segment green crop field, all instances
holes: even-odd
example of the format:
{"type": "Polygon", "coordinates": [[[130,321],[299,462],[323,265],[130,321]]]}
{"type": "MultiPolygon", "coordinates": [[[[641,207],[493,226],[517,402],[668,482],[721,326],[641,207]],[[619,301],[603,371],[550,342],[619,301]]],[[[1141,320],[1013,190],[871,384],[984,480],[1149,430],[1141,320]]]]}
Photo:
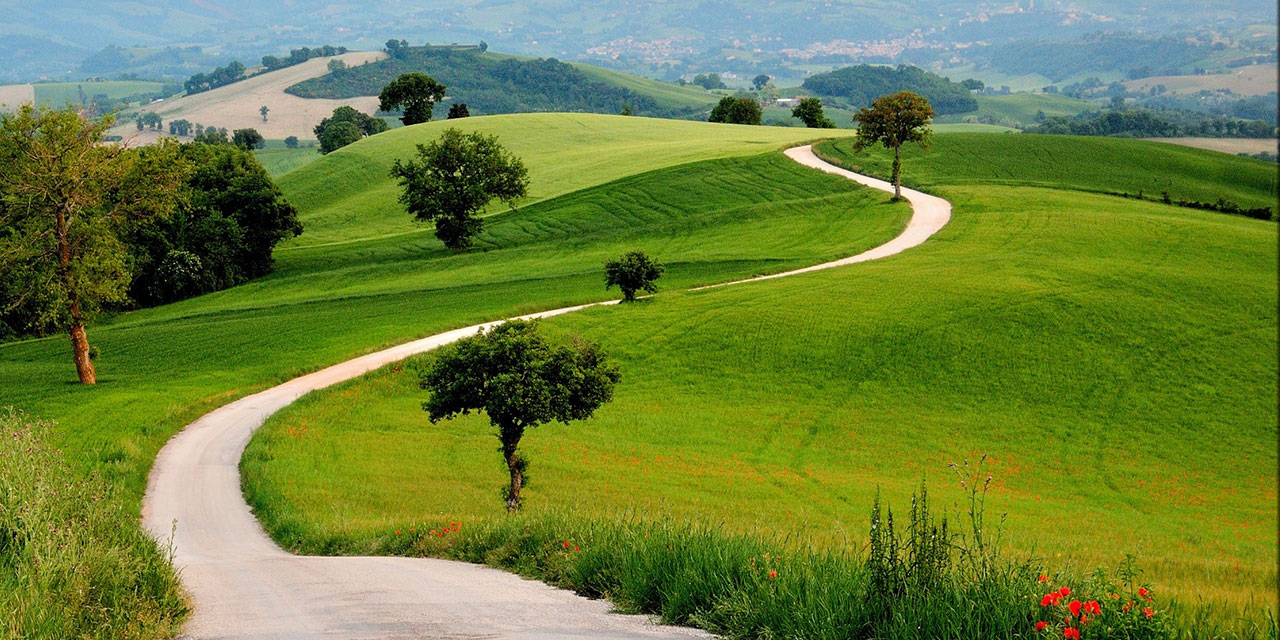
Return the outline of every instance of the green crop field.
{"type": "MultiPolygon", "coordinates": [[[[956,205],[953,223],[923,246],[887,260],[782,280],[694,293],[668,292],[647,303],[572,314],[544,322],[556,335],[579,334],[603,343],[622,365],[624,379],[613,402],[582,426],[542,426],[523,441],[534,479],[526,508],[537,513],[689,521],[824,547],[861,548],[868,508],[877,488],[899,506],[923,475],[948,506],[961,498],[946,465],[990,453],[994,487],[988,507],[1006,515],[1005,539],[1012,548],[1043,558],[1052,567],[1116,566],[1128,553],[1137,553],[1146,578],[1185,601],[1214,603],[1225,610],[1274,602],[1276,583],[1276,224],[1088,192],[1111,189],[1135,191],[1152,180],[1173,175],[1179,194],[1231,193],[1241,199],[1266,200],[1276,183],[1248,179],[1264,163],[1214,154],[1181,155],[1147,143],[1056,137],[942,134],[928,157],[908,159],[907,172],[956,205]],[[1122,164],[1069,176],[1027,158],[1050,152],[1066,160],[1085,154],[1122,164]],[[995,156],[975,168],[974,156],[995,156]]],[[[427,356],[308,397],[274,417],[253,441],[243,466],[247,489],[269,530],[288,546],[313,552],[376,553],[394,542],[393,530],[499,518],[502,470],[488,422],[475,416],[429,425],[413,371],[427,356]]]]}
{"type": "MultiPolygon", "coordinates": [[[[588,423],[531,431],[524,444],[533,464],[530,511],[641,520],[673,517],[822,548],[862,548],[870,499],[879,486],[897,507],[925,474],[940,504],[958,498],[944,463],[991,453],[996,480],[990,507],[1009,514],[1005,538],[1015,549],[1086,569],[1137,552],[1150,580],[1181,597],[1234,607],[1275,601],[1276,224],[1105,195],[1160,187],[1181,198],[1228,198],[1253,206],[1275,201],[1274,164],[1141,141],[993,134],[939,134],[929,155],[907,154],[906,179],[955,202],[954,221],[927,244],[885,261],[734,288],[684,293],[688,287],[813,264],[880,244],[903,229],[909,208],[846,180],[801,167],[776,152],[789,145],[850,132],[728,125],[587,114],[528,114],[436,122],[382,133],[282,174],[279,185],[299,210],[306,233],[276,249],[276,273],[230,290],[108,318],[90,328],[100,383],[76,386],[65,336],[0,344],[0,402],[57,421],[56,442],[79,466],[100,471],[135,508],[156,451],[179,428],[215,406],[303,373],[385,346],[494,318],[604,299],[601,260],[642,247],[669,265],[654,301],[569,315],[545,324],[557,336],[578,333],[602,342],[624,368],[616,399],[588,423]],[[514,212],[493,208],[472,252],[453,254],[399,208],[389,166],[450,125],[495,134],[530,166],[531,196],[514,212]]],[[[411,368],[388,370],[306,398],[271,420],[251,444],[244,482],[268,528],[287,546],[341,552],[379,552],[395,527],[488,520],[499,513],[500,465],[488,427],[475,417],[429,426],[411,368]]],[[[883,151],[853,156],[844,140],[823,146],[823,153],[876,174],[887,166],[883,151]]],[[[281,152],[269,160],[281,172],[295,155],[281,152]]]]}
{"type": "Polygon", "coordinates": [[[983,116],[989,116],[1003,123],[1030,126],[1035,125],[1037,113],[1042,112],[1047,116],[1074,116],[1092,107],[1089,102],[1061,95],[1020,93],[1008,95],[976,95],[979,107],[976,113],[959,114],[940,117],[938,123],[957,123],[970,121],[983,116]]]}
{"type": "Polygon", "coordinates": [[[83,98],[91,99],[97,95],[104,94],[111,98],[124,98],[133,95],[160,92],[164,84],[159,82],[139,81],[106,81],[104,82],[83,82],[41,83],[33,84],[37,103],[60,108],[69,103],[79,105],[83,98]]]}
{"type": "Polygon", "coordinates": [[[534,194],[575,193],[493,216],[473,252],[458,255],[444,249],[428,230],[409,223],[405,212],[380,222],[414,232],[356,242],[366,231],[358,210],[336,221],[347,229],[326,229],[334,205],[307,192],[325,184],[339,191],[374,190],[394,204],[394,189],[380,167],[371,177],[349,171],[356,162],[385,162],[440,133],[446,122],[399,129],[363,141],[286,175],[285,194],[299,206],[306,231],[354,240],[325,246],[290,245],[277,250],[276,273],[247,285],[166,306],[119,315],[89,328],[90,341],[100,349],[98,386],[76,386],[65,336],[0,344],[0,405],[12,405],[60,422],[59,442],[75,459],[122,484],[136,501],[156,451],[171,434],[205,411],[251,391],[377,348],[455,327],[522,312],[604,299],[601,259],[641,245],[669,262],[668,286],[685,287],[811,264],[878,244],[898,233],[908,214],[906,206],[863,191],[847,181],[808,170],[772,152],[813,132],[606,116],[532,115],[467,119],[462,125],[499,133],[529,164],[534,194]],[[562,135],[580,146],[575,151],[552,143],[562,135]],[[306,173],[317,164],[337,169],[338,173],[306,173]],[[707,160],[675,169],[668,166],[701,158],[707,160]],[[636,149],[616,148],[630,137],[636,149]]]}
{"type": "Polygon", "coordinates": [[[291,149],[282,147],[269,146],[263,149],[255,150],[254,155],[272,177],[277,178],[286,173],[320,158],[321,155],[317,147],[308,147],[291,149]]]}

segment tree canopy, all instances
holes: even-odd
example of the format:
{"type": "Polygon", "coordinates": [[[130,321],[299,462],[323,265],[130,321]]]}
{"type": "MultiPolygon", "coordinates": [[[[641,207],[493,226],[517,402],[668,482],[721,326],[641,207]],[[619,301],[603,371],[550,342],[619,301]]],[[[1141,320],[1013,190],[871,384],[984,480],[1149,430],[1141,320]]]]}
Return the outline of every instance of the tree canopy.
{"type": "Polygon", "coordinates": [[[430,398],[422,404],[432,423],[474,411],[484,411],[496,429],[509,474],[509,483],[504,495],[508,510],[514,512],[521,507],[521,492],[529,464],[518,454],[518,446],[526,430],[554,421],[565,423],[589,418],[599,407],[611,400],[613,389],[621,377],[618,369],[596,345],[576,340],[571,346],[553,346],[540,334],[536,323],[514,320],[462,340],[442,352],[420,381],[420,386],[430,391],[430,398]]]}
{"type": "Polygon", "coordinates": [[[753,98],[745,96],[732,97],[726,96],[720,100],[710,113],[708,122],[737,124],[760,125],[762,120],[763,111],[758,101],[753,98]]]}
{"type": "Polygon", "coordinates": [[[859,124],[855,148],[860,150],[878,143],[894,151],[892,179],[895,189],[895,197],[901,197],[901,146],[906,143],[915,142],[927,147],[931,132],[928,126],[934,113],[927,98],[908,91],[903,91],[875,99],[870,108],[862,108],[853,118],[859,124]]]}
{"type": "Polygon", "coordinates": [[[384,87],[379,95],[380,111],[388,112],[403,109],[401,121],[406,126],[427,122],[431,119],[434,105],[445,97],[446,87],[430,76],[417,72],[403,74],[384,87]]]}
{"type": "Polygon", "coordinates": [[[165,141],[143,153],[101,143],[113,120],[85,120],[74,109],[55,110],[27,105],[15,112],[0,116],[0,287],[4,293],[4,313],[23,308],[29,323],[69,333],[79,380],[86,385],[97,382],[85,327],[104,306],[125,301],[130,272],[128,256],[119,234],[128,224],[167,216],[176,203],[178,188],[189,169],[177,154],[177,143],[165,141]]]}
{"type": "Polygon", "coordinates": [[[248,151],[265,147],[265,139],[256,129],[250,128],[245,129],[238,129],[233,132],[232,143],[235,147],[248,151]]]}
{"type": "Polygon", "coordinates": [[[321,146],[321,153],[326,154],[352,143],[365,136],[371,136],[387,130],[388,126],[384,120],[363,113],[349,106],[342,106],[335,109],[331,116],[322,120],[313,130],[321,146]],[[349,124],[351,127],[342,127],[341,124],[349,124]]]}
{"type": "Polygon", "coordinates": [[[803,121],[808,128],[834,128],[836,124],[826,117],[821,100],[813,97],[809,97],[801,100],[792,111],[792,116],[803,121]]]}
{"type": "Polygon", "coordinates": [[[455,128],[449,128],[437,139],[429,143],[417,145],[416,157],[406,162],[396,159],[390,175],[397,178],[403,190],[399,200],[418,221],[435,221],[436,235],[450,249],[463,250],[471,246],[472,238],[482,229],[482,221],[477,215],[495,198],[514,208],[515,202],[526,194],[528,183],[527,171],[522,161],[511,154],[499,143],[497,137],[476,132],[465,134],[455,128]]]}
{"type": "Polygon", "coordinates": [[[803,82],[803,88],[814,93],[847,101],[853,107],[869,106],[875,98],[897,91],[909,91],[926,97],[940,115],[976,111],[979,105],[969,89],[948,79],[913,66],[901,65],[894,67],[862,64],[813,75],[803,82]]]}
{"type": "Polygon", "coordinates": [[[655,283],[665,271],[665,267],[642,251],[634,250],[625,253],[617,259],[606,260],[604,264],[606,290],[618,285],[624,297],[623,302],[634,302],[636,291],[652,293],[658,291],[655,283]]]}

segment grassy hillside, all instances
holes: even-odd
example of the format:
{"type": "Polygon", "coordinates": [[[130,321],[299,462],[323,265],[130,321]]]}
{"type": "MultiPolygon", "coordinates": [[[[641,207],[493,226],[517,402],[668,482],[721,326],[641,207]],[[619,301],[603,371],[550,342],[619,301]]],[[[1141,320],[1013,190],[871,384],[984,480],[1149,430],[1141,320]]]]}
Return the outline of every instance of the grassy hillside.
{"type": "Polygon", "coordinates": [[[977,112],[960,115],[941,116],[936,120],[940,123],[980,122],[992,122],[1005,125],[1029,127],[1036,124],[1037,115],[1042,112],[1046,116],[1074,116],[1090,108],[1089,102],[1060,95],[1020,93],[1008,95],[975,95],[978,105],[977,112]]]}
{"type": "Polygon", "coordinates": [[[713,97],[703,90],[667,84],[579,64],[569,64],[550,58],[536,59],[484,51],[468,47],[408,47],[390,58],[371,64],[337,71],[290,86],[287,92],[305,98],[343,99],[375,95],[387,84],[403,73],[416,72],[426,73],[447,86],[452,101],[467,103],[472,113],[488,114],[561,111],[618,114],[626,105],[639,115],[674,117],[698,115],[708,110],[713,97]]]}
{"type": "MultiPolygon", "coordinates": [[[[903,148],[904,182],[928,188],[951,184],[1024,185],[1137,195],[1141,191],[1146,198],[1158,198],[1166,190],[1172,198],[1212,202],[1222,197],[1248,207],[1275,207],[1277,195],[1277,174],[1274,164],[1248,158],[1232,157],[1215,152],[1146,141],[1024,134],[1001,136],[968,133],[936,136],[931,149],[923,150],[914,144],[903,148]]],[[[890,157],[877,151],[854,155],[850,142],[819,145],[819,152],[844,165],[884,177],[890,174],[890,157]]]]}
{"type": "Polygon", "coordinates": [[[97,95],[105,95],[109,98],[116,99],[143,94],[160,92],[164,85],[159,82],[137,81],[107,81],[105,82],[94,82],[38,83],[33,85],[37,102],[58,108],[71,104],[79,105],[97,95]]]}
{"type": "MultiPolygon", "coordinates": [[[[635,136],[635,150],[609,150],[638,131],[638,119],[596,116],[512,116],[508,131],[551,140],[559,130],[577,130],[611,160],[587,172],[558,146],[527,143],[519,151],[530,167],[536,193],[577,192],[490,217],[475,251],[459,255],[445,250],[428,230],[364,242],[277,251],[277,273],[244,286],[166,306],[124,314],[90,328],[90,339],[102,352],[97,361],[100,385],[77,386],[64,337],[0,344],[0,403],[59,421],[58,442],[73,458],[122,485],[129,501],[139,497],[154,454],[170,435],[205,411],[251,391],[370,350],[455,327],[521,312],[605,299],[600,260],[635,247],[645,247],[669,263],[666,286],[681,287],[736,278],[818,262],[880,243],[898,232],[908,210],[837,178],[806,169],[774,153],[786,137],[761,137],[762,128],[676,123],[664,135],[653,125],[649,137],[635,136]],[[718,154],[734,157],[645,172],[718,154]],[[698,138],[717,140],[711,149],[696,149],[698,138]]],[[[393,141],[408,148],[439,133],[440,123],[386,133],[353,146],[378,157],[378,144],[393,141]]],[[[331,182],[350,178],[344,150],[288,174],[327,167],[331,182]]],[[[324,229],[293,184],[286,192],[298,204],[305,224],[324,229]]],[[[473,118],[469,124],[501,128],[500,118],[473,118]]],[[[359,210],[352,210],[347,232],[361,231],[359,210]]]]}
{"type": "MultiPolygon", "coordinates": [[[[1147,579],[1184,600],[1217,603],[1227,618],[1237,606],[1270,604],[1275,598],[1276,249],[1275,224],[1095,194],[1086,174],[1074,184],[1032,162],[1000,183],[968,185],[974,150],[1023,154],[1022,136],[940,136],[929,184],[956,205],[952,223],[927,244],[891,259],[789,279],[696,293],[664,293],[652,302],[564,316],[545,323],[555,334],[577,333],[601,342],[621,362],[624,378],[613,403],[584,425],[543,427],[527,435],[523,446],[534,467],[527,508],[544,514],[700,521],[718,529],[784,537],[827,548],[861,548],[867,507],[878,488],[899,506],[923,474],[941,503],[954,506],[960,497],[945,464],[989,453],[995,482],[988,509],[1006,514],[1005,540],[1017,550],[1085,570],[1138,553],[1147,579]]],[[[269,421],[252,443],[245,463],[246,485],[269,530],[286,544],[311,551],[367,553],[396,548],[393,530],[501,517],[496,489],[503,477],[488,424],[477,415],[430,426],[419,408],[424,396],[409,363],[304,399],[269,421]]],[[[1266,198],[1267,189],[1236,181],[1240,166],[1222,155],[1206,155],[1195,188],[1266,198]]],[[[1140,183],[1186,160],[1165,146],[1145,145],[1141,155],[1169,155],[1141,166],[1112,165],[1111,172],[1140,183]]],[[[1029,139],[1064,158],[1074,154],[1072,138],[1029,139]]],[[[1131,148],[1108,139],[1117,148],[1103,158],[1128,162],[1131,148]]]]}
{"type": "Polygon", "coordinates": [[[852,133],[773,127],[748,127],[635,117],[628,118],[590,114],[522,114],[496,117],[476,117],[452,121],[434,121],[420,128],[395,129],[349,146],[327,156],[324,163],[316,163],[292,172],[280,181],[281,188],[302,213],[305,231],[293,246],[305,246],[420,231],[397,202],[398,186],[388,173],[395,159],[408,157],[425,137],[450,126],[497,135],[516,155],[528,160],[531,182],[527,204],[644,171],[710,158],[756,154],[823,137],[846,136],[852,133]]]}
{"type": "Polygon", "coordinates": [[[290,149],[282,148],[267,148],[254,151],[254,155],[272,177],[276,178],[297,168],[319,159],[321,155],[318,148],[310,147],[290,149]]]}

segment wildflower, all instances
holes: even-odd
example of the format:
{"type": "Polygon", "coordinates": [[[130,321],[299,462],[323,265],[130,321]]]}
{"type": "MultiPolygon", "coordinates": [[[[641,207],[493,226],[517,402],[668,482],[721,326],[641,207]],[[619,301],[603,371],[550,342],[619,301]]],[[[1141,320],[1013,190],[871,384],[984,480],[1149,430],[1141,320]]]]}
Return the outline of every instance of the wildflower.
{"type": "Polygon", "coordinates": [[[432,536],[436,535],[436,530],[432,529],[429,531],[429,535],[433,535],[432,536]]]}
{"type": "Polygon", "coordinates": [[[1044,621],[1040,621],[1036,623],[1035,628],[1036,632],[1043,631],[1048,625],[1048,623],[1044,621]]]}
{"type": "Polygon", "coordinates": [[[1142,611],[1148,619],[1152,618],[1154,616],[1154,612],[1152,609],[1148,608],[1143,608],[1142,611]]]}
{"type": "Polygon", "coordinates": [[[1119,600],[1121,596],[1117,593],[1113,593],[1109,595],[1111,596],[1111,598],[1115,600],[1119,600]]]}
{"type": "Polygon", "coordinates": [[[1068,607],[1070,611],[1072,616],[1079,616],[1082,607],[1082,603],[1078,600],[1074,600],[1069,603],[1068,607]]]}
{"type": "Polygon", "coordinates": [[[1043,583],[1048,581],[1047,575],[1043,575],[1043,574],[1038,577],[1038,581],[1043,583]]]}
{"type": "Polygon", "coordinates": [[[776,579],[778,574],[776,570],[773,570],[768,573],[770,579],[776,579]]]}
{"type": "Polygon", "coordinates": [[[1140,587],[1138,591],[1139,595],[1145,598],[1148,596],[1149,592],[1146,588],[1142,587],[1140,587]]]}
{"type": "Polygon", "coordinates": [[[1071,627],[1067,627],[1064,631],[1064,637],[1068,640],[1079,640],[1080,634],[1078,630],[1071,627]]]}
{"type": "Polygon", "coordinates": [[[398,536],[401,535],[401,530],[396,530],[394,534],[398,536]]]}
{"type": "Polygon", "coordinates": [[[1052,605],[1054,601],[1053,594],[1046,594],[1042,599],[1040,605],[1046,607],[1052,605]]]}
{"type": "Polygon", "coordinates": [[[1127,602],[1122,608],[1123,611],[1129,611],[1132,605],[1132,601],[1127,602]]]}
{"type": "Polygon", "coordinates": [[[1100,615],[1101,611],[1100,608],[1100,604],[1096,601],[1089,601],[1084,604],[1084,612],[1094,615],[1100,615]]]}
{"type": "Polygon", "coordinates": [[[570,547],[570,543],[568,541],[564,541],[563,543],[563,547],[564,549],[568,549],[570,547]]]}
{"type": "Polygon", "coordinates": [[[573,550],[576,552],[580,550],[580,549],[578,546],[574,546],[573,550]]]}
{"type": "Polygon", "coordinates": [[[1070,595],[1071,591],[1072,590],[1068,587],[1065,587],[1065,586],[1060,589],[1058,593],[1062,596],[1066,596],[1070,595]]]}

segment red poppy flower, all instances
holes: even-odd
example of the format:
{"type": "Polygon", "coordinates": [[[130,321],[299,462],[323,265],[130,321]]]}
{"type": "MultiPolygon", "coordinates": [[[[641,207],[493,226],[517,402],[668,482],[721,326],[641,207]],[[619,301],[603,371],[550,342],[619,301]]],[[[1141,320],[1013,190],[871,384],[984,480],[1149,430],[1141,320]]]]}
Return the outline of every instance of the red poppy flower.
{"type": "Polygon", "coordinates": [[[1058,592],[1061,596],[1065,596],[1070,595],[1071,591],[1072,590],[1068,587],[1063,586],[1058,592]]]}
{"type": "Polygon", "coordinates": [[[1082,603],[1077,600],[1072,600],[1068,606],[1072,616],[1079,616],[1082,607],[1082,603]]]}
{"type": "Polygon", "coordinates": [[[1132,604],[1131,600],[1130,602],[1126,603],[1122,608],[1123,611],[1129,611],[1132,605],[1132,604]]]}
{"type": "Polygon", "coordinates": [[[776,579],[778,574],[776,570],[773,570],[768,573],[770,579],[776,579]]]}
{"type": "Polygon", "coordinates": [[[401,530],[396,530],[394,534],[398,536],[401,535],[401,530]]]}
{"type": "Polygon", "coordinates": [[[577,546],[576,545],[573,549],[575,552],[580,550],[581,549],[577,546]]]}
{"type": "Polygon", "coordinates": [[[1044,621],[1040,621],[1035,624],[1035,629],[1037,632],[1042,631],[1048,626],[1048,623],[1044,621]]]}
{"type": "Polygon", "coordinates": [[[567,549],[570,547],[570,543],[568,541],[564,541],[563,544],[563,548],[567,549]]]}
{"type": "Polygon", "coordinates": [[[1149,591],[1145,588],[1140,587],[1138,591],[1138,594],[1143,597],[1147,597],[1149,593],[1149,591]]]}
{"type": "Polygon", "coordinates": [[[1041,601],[1041,605],[1046,607],[1051,605],[1054,601],[1053,594],[1046,594],[1041,601]]]}
{"type": "Polygon", "coordinates": [[[1152,618],[1154,614],[1153,610],[1149,608],[1143,608],[1142,612],[1143,612],[1148,619],[1152,618]]]}
{"type": "Polygon", "coordinates": [[[1038,581],[1041,582],[1046,582],[1049,580],[1048,579],[1047,575],[1043,575],[1043,574],[1038,577],[1038,581]]]}
{"type": "Polygon", "coordinates": [[[1071,640],[1079,640],[1080,634],[1078,630],[1074,628],[1069,627],[1064,630],[1064,638],[1071,640]]]}
{"type": "Polygon", "coordinates": [[[1089,601],[1084,604],[1084,610],[1088,613],[1095,615],[1100,615],[1100,604],[1096,601],[1089,601]]]}

